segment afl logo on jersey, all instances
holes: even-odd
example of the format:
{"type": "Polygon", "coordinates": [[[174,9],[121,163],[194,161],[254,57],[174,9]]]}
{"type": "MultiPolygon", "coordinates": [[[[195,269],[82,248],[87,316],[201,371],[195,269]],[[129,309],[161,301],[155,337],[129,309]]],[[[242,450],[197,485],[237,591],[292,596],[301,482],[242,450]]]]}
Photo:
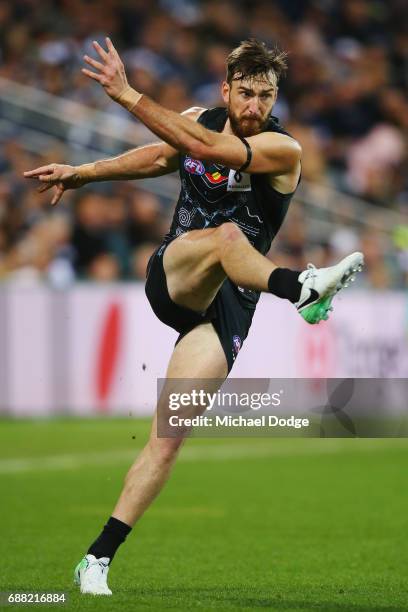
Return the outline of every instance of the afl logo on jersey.
{"type": "Polygon", "coordinates": [[[184,163],[184,168],[187,172],[191,174],[202,175],[205,173],[205,168],[203,164],[200,160],[193,159],[189,157],[186,157],[184,163]]]}

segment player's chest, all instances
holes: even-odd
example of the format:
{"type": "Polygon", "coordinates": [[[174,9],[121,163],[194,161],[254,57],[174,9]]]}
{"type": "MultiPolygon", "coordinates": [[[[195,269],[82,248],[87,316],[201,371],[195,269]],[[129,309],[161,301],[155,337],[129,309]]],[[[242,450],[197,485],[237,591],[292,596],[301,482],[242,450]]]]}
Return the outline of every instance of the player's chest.
{"type": "Polygon", "coordinates": [[[216,203],[235,194],[242,194],[246,193],[249,195],[252,190],[251,179],[251,175],[247,173],[239,173],[222,165],[207,161],[205,162],[187,156],[183,158],[183,164],[182,173],[189,186],[193,188],[194,192],[204,200],[209,203],[216,203]]]}

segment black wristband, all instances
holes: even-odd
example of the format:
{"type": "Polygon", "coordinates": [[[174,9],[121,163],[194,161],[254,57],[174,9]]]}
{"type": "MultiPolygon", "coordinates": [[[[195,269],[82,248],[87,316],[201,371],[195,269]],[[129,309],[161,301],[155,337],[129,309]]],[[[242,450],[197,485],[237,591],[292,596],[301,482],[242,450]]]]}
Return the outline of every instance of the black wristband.
{"type": "Polygon", "coordinates": [[[242,141],[246,148],[247,156],[247,158],[244,164],[237,170],[236,171],[234,175],[235,180],[239,183],[241,181],[242,177],[242,172],[243,172],[247,169],[251,162],[252,158],[252,151],[250,146],[246,139],[242,137],[239,137],[241,141],[242,141]]]}

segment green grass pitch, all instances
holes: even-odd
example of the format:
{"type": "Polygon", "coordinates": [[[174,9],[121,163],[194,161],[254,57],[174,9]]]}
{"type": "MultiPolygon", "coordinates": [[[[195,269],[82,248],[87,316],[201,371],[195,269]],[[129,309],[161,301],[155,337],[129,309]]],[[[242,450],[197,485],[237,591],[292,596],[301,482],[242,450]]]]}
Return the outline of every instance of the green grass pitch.
{"type": "MultiPolygon", "coordinates": [[[[146,439],[149,424],[146,420],[118,419],[31,421],[0,420],[1,542],[0,589],[30,592],[66,591],[70,602],[52,608],[66,610],[245,610],[262,609],[292,611],[314,610],[347,612],[392,611],[408,610],[408,440],[298,439],[189,439],[166,488],[118,552],[110,571],[111,598],[81,596],[72,581],[73,569],[110,514],[128,466],[146,439]]],[[[35,606],[10,606],[6,609],[31,609],[35,606]]]]}

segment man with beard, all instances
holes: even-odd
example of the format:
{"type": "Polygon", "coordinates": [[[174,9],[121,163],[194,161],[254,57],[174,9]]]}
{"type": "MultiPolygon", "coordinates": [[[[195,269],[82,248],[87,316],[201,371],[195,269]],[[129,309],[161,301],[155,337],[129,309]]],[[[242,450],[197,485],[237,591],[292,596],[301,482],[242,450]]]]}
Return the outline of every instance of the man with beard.
{"type": "MultiPolygon", "coordinates": [[[[174,379],[191,380],[191,391],[198,379],[203,390],[214,392],[229,373],[248,333],[260,292],[265,291],[292,302],[306,321],[313,324],[327,318],[333,297],[363,264],[362,253],[354,253],[335,266],[319,270],[310,264],[303,272],[276,267],[265,255],[281,225],[300,179],[301,167],[301,147],[270,114],[278,93],[278,80],[285,67],[285,54],[254,40],[245,41],[228,55],[226,80],[222,83],[222,94],[226,107],[213,109],[191,108],[180,115],[164,108],[128,85],[122,62],[110,39],[106,39],[107,51],[94,41],[99,60],[83,58],[93,70],[83,69],[84,74],[100,83],[110,97],[126,108],[160,138],[161,142],[136,149],[114,158],[76,167],[53,164],[26,173],[27,177],[40,179],[42,191],[55,186],[52,204],[56,204],[65,190],[94,181],[155,177],[180,169],[181,191],[169,232],[148,263],[146,294],[156,315],[180,333],[168,366],[166,382],[160,398],[149,441],[127,474],[124,487],[111,517],[76,569],[75,577],[83,593],[112,594],[107,585],[107,572],[116,550],[165,484],[184,437],[158,437],[157,416],[168,411],[170,391],[176,388],[174,379]]],[[[203,406],[190,414],[203,412],[203,406]]]]}

